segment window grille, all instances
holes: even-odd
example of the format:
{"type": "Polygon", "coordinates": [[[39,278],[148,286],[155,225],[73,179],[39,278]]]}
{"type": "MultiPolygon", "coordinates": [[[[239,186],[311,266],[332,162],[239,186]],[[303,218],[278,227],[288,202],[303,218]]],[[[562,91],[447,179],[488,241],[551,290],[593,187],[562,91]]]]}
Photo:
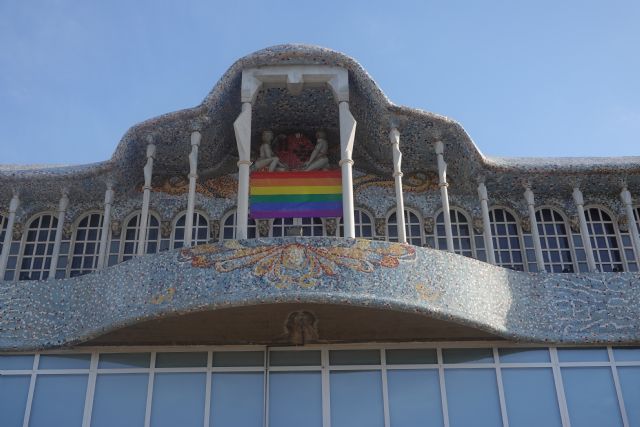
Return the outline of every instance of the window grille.
{"type": "MultiPolygon", "coordinates": [[[[406,231],[407,243],[417,246],[424,246],[424,236],[422,224],[420,217],[417,213],[409,209],[405,209],[405,229],[406,231]]],[[[395,209],[388,217],[387,222],[387,241],[398,242],[398,227],[395,209]]]]}
{"type": "Polygon", "coordinates": [[[525,263],[523,258],[520,231],[516,219],[513,214],[502,208],[492,208],[489,213],[496,264],[497,265],[519,271],[525,271],[525,263]]]}
{"type": "Polygon", "coordinates": [[[23,238],[22,253],[18,276],[19,280],[39,280],[48,278],[51,265],[53,250],[58,219],[53,214],[41,214],[32,220],[29,224],[23,238]]]}
{"type": "MultiPolygon", "coordinates": [[[[363,210],[359,209],[354,209],[354,215],[355,237],[360,238],[369,239],[373,239],[374,235],[374,229],[372,216],[363,210]]],[[[340,218],[340,237],[344,237],[344,223],[343,218],[340,218]]]]}
{"type": "MultiPolygon", "coordinates": [[[[123,242],[121,245],[121,253],[120,262],[128,260],[136,256],[139,236],[141,212],[138,212],[127,221],[123,233],[123,242]]],[[[156,253],[159,251],[160,241],[160,221],[156,215],[149,212],[148,229],[145,253],[150,254],[156,253]]]]}
{"type": "MultiPolygon", "coordinates": [[[[231,240],[236,239],[236,222],[237,214],[235,210],[230,212],[223,218],[221,230],[221,236],[220,240],[231,240]]],[[[257,229],[255,220],[249,218],[248,221],[247,237],[251,239],[256,238],[257,234],[257,229]]]]}
{"type": "Polygon", "coordinates": [[[567,273],[574,272],[574,258],[567,226],[565,219],[557,210],[549,208],[541,208],[536,211],[536,218],[542,251],[544,264],[547,271],[556,273],[563,272],[567,273]]]}
{"type": "MultiPolygon", "coordinates": [[[[455,253],[466,256],[471,257],[475,256],[473,244],[473,233],[467,215],[458,209],[452,208],[450,212],[451,227],[455,253]]],[[[436,217],[435,231],[436,247],[442,250],[447,250],[446,236],[444,218],[444,212],[440,212],[436,217]]]]}
{"type": "Polygon", "coordinates": [[[6,233],[7,224],[8,220],[5,216],[0,214],[0,253],[2,250],[6,233]]]}
{"type": "Polygon", "coordinates": [[[599,271],[606,272],[615,272],[624,271],[617,231],[610,215],[602,209],[595,207],[585,208],[585,213],[589,235],[596,264],[599,271]]]}
{"type": "Polygon", "coordinates": [[[321,237],[326,236],[326,230],[323,222],[321,218],[314,217],[312,218],[277,218],[272,221],[272,235],[275,237],[286,237],[288,234],[287,230],[291,227],[297,226],[301,228],[301,235],[307,237],[321,237]]]}
{"type": "Polygon", "coordinates": [[[79,221],[77,226],[74,231],[71,258],[71,263],[69,269],[69,276],[73,277],[92,272],[96,270],[98,261],[103,215],[99,213],[91,213],[86,215],[79,221]]]}
{"type": "MultiPolygon", "coordinates": [[[[198,212],[193,212],[192,245],[206,244],[209,240],[209,224],[207,218],[202,214],[198,212]]],[[[184,246],[185,238],[185,225],[187,212],[183,212],[177,219],[174,224],[171,240],[171,248],[179,248],[184,246]]]]}

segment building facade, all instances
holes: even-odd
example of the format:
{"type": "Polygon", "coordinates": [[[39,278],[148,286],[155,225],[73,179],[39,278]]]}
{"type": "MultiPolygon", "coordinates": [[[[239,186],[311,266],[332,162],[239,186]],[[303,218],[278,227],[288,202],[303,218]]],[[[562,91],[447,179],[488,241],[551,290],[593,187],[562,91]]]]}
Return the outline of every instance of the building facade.
{"type": "Polygon", "coordinates": [[[493,158],[482,155],[459,123],[440,115],[393,105],[359,64],[341,53],[313,46],[285,45],[258,51],[233,64],[199,106],[155,118],[133,126],[121,140],[110,160],[88,165],[62,167],[0,166],[0,419],[3,426],[517,426],[640,426],[640,158],[493,158]]]}

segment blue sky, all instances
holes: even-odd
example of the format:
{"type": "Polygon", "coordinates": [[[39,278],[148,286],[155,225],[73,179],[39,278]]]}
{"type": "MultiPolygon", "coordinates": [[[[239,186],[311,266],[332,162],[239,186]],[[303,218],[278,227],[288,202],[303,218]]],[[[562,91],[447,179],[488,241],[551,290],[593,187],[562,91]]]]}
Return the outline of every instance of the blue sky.
{"type": "Polygon", "coordinates": [[[444,114],[460,122],[484,154],[495,156],[603,156],[640,155],[640,1],[443,1],[322,1],[185,1],[0,0],[0,163],[85,163],[109,159],[124,132],[135,123],[164,113],[198,105],[229,66],[240,57],[264,47],[284,43],[316,44],[347,53],[360,62],[394,103],[444,114]]]}

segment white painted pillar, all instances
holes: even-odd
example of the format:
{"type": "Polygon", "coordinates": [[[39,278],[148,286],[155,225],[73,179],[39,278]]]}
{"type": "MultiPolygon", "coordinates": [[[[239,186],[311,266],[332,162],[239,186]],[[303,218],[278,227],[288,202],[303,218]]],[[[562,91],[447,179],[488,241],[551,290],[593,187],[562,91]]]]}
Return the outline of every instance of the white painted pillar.
{"type": "Polygon", "coordinates": [[[198,150],[201,140],[201,133],[196,131],[191,133],[191,145],[192,149],[189,158],[190,167],[189,180],[189,188],[187,210],[185,221],[185,230],[184,243],[185,247],[192,247],[193,221],[195,205],[196,185],[197,177],[198,150]]]}
{"type": "Polygon", "coordinates": [[[146,245],[148,233],[148,222],[151,185],[154,159],[156,154],[156,145],[150,142],[147,146],[146,154],[147,160],[144,169],[144,177],[143,200],[140,219],[137,252],[138,256],[144,255],[146,251],[146,245]]]}
{"type": "Polygon", "coordinates": [[[238,167],[238,189],[237,200],[236,223],[236,239],[247,239],[248,219],[249,185],[249,173],[252,162],[250,160],[251,136],[252,104],[249,102],[243,102],[242,107],[242,111],[234,123],[234,128],[239,156],[238,167]]]}
{"type": "Polygon", "coordinates": [[[484,236],[485,250],[487,257],[487,261],[492,264],[496,265],[491,229],[489,214],[488,203],[488,195],[486,187],[484,182],[480,182],[478,186],[478,193],[481,204],[482,217],[483,221],[484,236]]]}
{"type": "Polygon", "coordinates": [[[634,249],[635,259],[640,267],[640,237],[638,232],[638,228],[636,222],[632,202],[632,198],[630,193],[626,186],[624,186],[620,194],[621,199],[625,207],[627,217],[633,244],[634,249]]]}
{"type": "Polygon", "coordinates": [[[114,192],[111,183],[108,183],[105,193],[103,218],[100,243],[99,254],[97,268],[101,269],[107,266],[107,258],[109,239],[111,220],[111,213],[114,196],[114,192]]]}
{"type": "Polygon", "coordinates": [[[530,187],[531,186],[526,186],[526,189],[524,193],[524,197],[527,203],[532,236],[537,266],[539,272],[546,272],[544,261],[540,238],[535,211],[535,202],[534,195],[530,187]]]}
{"type": "Polygon", "coordinates": [[[18,193],[14,193],[9,205],[9,213],[7,221],[7,225],[3,243],[2,251],[0,255],[0,281],[3,281],[4,279],[7,263],[10,252],[12,240],[13,230],[14,225],[15,221],[16,212],[19,206],[20,201],[18,193]]]}
{"type": "Polygon", "coordinates": [[[594,272],[598,271],[596,265],[587,225],[586,217],[584,211],[584,201],[582,193],[578,187],[574,187],[572,195],[577,208],[579,218],[581,235],[584,249],[586,253],[588,267],[590,272],[594,272]]]}
{"type": "Polygon", "coordinates": [[[442,141],[436,141],[434,145],[437,157],[439,180],[439,184],[445,229],[445,233],[448,252],[454,252],[454,245],[452,232],[448,194],[448,184],[446,178],[446,171],[447,165],[443,157],[444,145],[442,141]]]}
{"type": "Polygon", "coordinates": [[[398,239],[400,243],[407,243],[405,219],[402,180],[403,173],[401,171],[401,166],[402,154],[399,148],[399,144],[400,134],[397,128],[392,128],[389,135],[390,141],[392,145],[392,149],[394,165],[394,171],[393,175],[395,182],[396,206],[396,214],[398,234],[398,239]]]}
{"type": "Polygon", "coordinates": [[[57,267],[60,250],[62,236],[66,213],[69,204],[68,191],[66,188],[62,190],[62,195],[60,199],[57,214],[57,224],[54,245],[52,253],[50,269],[48,279],[54,279],[57,267]]]}
{"type": "Polygon", "coordinates": [[[346,100],[339,102],[339,116],[340,136],[341,158],[339,164],[342,169],[343,216],[344,230],[345,237],[350,238],[355,238],[354,201],[353,191],[352,168],[353,163],[352,154],[356,128],[356,122],[349,109],[349,104],[346,100]]]}

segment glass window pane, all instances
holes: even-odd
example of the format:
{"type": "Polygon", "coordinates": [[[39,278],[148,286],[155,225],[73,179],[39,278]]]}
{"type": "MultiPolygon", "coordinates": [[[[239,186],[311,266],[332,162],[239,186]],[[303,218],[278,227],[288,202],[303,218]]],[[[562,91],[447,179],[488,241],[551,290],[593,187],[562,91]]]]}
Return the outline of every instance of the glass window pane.
{"type": "Polygon", "coordinates": [[[384,426],[384,419],[382,395],[381,371],[335,371],[330,373],[331,417],[331,427],[339,427],[368,426],[366,427],[384,426]]]}
{"type": "Polygon", "coordinates": [[[322,397],[321,376],[320,372],[272,372],[269,378],[269,421],[271,426],[286,427],[322,427],[322,397]]]}
{"type": "Polygon", "coordinates": [[[22,427],[23,423],[31,376],[25,375],[4,375],[0,377],[0,417],[2,420],[2,426],[7,427],[22,427]]]}
{"type": "Polygon", "coordinates": [[[509,368],[502,370],[502,375],[507,412],[510,425],[526,427],[533,427],[542,426],[549,427],[562,425],[552,370],[548,368],[509,368]]]}
{"type": "Polygon", "coordinates": [[[201,352],[194,353],[188,352],[168,352],[166,353],[157,353],[156,358],[156,368],[192,367],[207,367],[207,352],[201,352]]]}
{"type": "Polygon", "coordinates": [[[444,363],[454,364],[461,363],[493,363],[493,353],[491,348],[461,348],[459,349],[443,349],[443,359],[444,363]]]}
{"type": "Polygon", "coordinates": [[[614,358],[617,362],[620,361],[640,361],[640,347],[614,347],[613,350],[614,354],[614,358]]]}
{"type": "Polygon", "coordinates": [[[435,426],[443,426],[443,421],[439,381],[438,370],[387,370],[389,409],[391,425],[395,427],[411,427],[416,426],[419,420],[424,420],[424,425],[435,426]]]}
{"type": "Polygon", "coordinates": [[[494,427],[502,425],[496,378],[494,369],[445,369],[445,376],[446,391],[450,424],[451,427],[494,427]]]}
{"type": "Polygon", "coordinates": [[[610,367],[590,367],[588,368],[562,368],[561,370],[568,410],[572,426],[597,427],[605,426],[612,427],[622,425],[617,399],[610,367]]]}
{"type": "Polygon", "coordinates": [[[203,425],[205,398],[205,391],[206,373],[156,373],[154,382],[151,415],[151,425],[155,427],[195,426],[199,427],[203,425]]]}
{"type": "Polygon", "coordinates": [[[112,369],[135,368],[149,368],[150,362],[150,353],[103,353],[99,355],[98,369],[112,369]]]}
{"type": "Polygon", "coordinates": [[[269,355],[269,362],[271,366],[319,366],[321,363],[321,356],[320,351],[272,351],[269,355]]]}
{"type": "Polygon", "coordinates": [[[629,424],[631,426],[636,426],[640,425],[640,367],[630,367],[618,367],[617,369],[629,424]]]}
{"type": "Polygon", "coordinates": [[[0,370],[31,370],[33,367],[33,363],[34,355],[0,355],[0,370]]]}
{"type": "Polygon", "coordinates": [[[29,425],[35,427],[63,426],[67,427],[82,426],[88,375],[39,375],[36,381],[29,425]]]}
{"type": "Polygon", "coordinates": [[[436,349],[390,349],[386,351],[386,363],[391,365],[396,364],[436,364],[437,360],[436,349]]]}
{"type": "Polygon", "coordinates": [[[136,427],[144,424],[148,382],[148,374],[109,374],[105,375],[98,375],[96,379],[94,399],[91,420],[91,427],[136,427]]]}
{"type": "Polygon", "coordinates": [[[247,367],[260,367],[264,366],[264,352],[260,351],[231,351],[227,352],[213,352],[213,367],[241,367],[243,366],[247,367]]]}
{"type": "Polygon", "coordinates": [[[560,362],[584,362],[599,361],[606,362],[609,360],[608,353],[606,348],[558,348],[558,356],[560,362]]]}
{"type": "Polygon", "coordinates": [[[499,358],[502,363],[546,363],[550,362],[550,357],[548,349],[544,348],[533,348],[529,349],[517,348],[499,348],[499,358]]]}
{"type": "Polygon", "coordinates": [[[49,355],[41,355],[39,362],[39,369],[89,369],[91,354],[51,354],[49,355]]]}
{"type": "Polygon", "coordinates": [[[380,365],[380,350],[331,350],[329,353],[330,365],[380,365]]]}
{"type": "Polygon", "coordinates": [[[260,372],[231,372],[229,373],[214,373],[212,378],[210,427],[263,427],[263,406],[264,374],[260,372]]]}

